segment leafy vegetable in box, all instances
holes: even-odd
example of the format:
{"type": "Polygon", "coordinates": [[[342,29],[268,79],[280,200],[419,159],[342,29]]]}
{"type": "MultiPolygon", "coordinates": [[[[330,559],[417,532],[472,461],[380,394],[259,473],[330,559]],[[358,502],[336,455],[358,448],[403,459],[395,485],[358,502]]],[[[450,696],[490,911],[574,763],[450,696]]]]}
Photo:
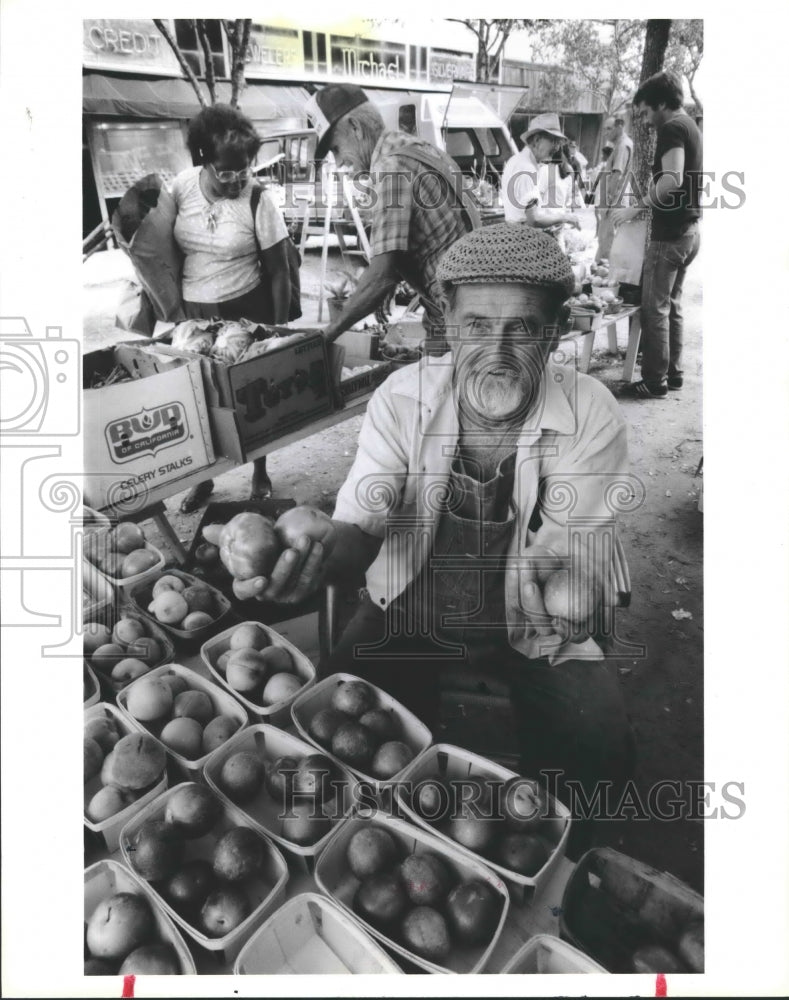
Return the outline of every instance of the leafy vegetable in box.
{"type": "Polygon", "coordinates": [[[265,352],[301,334],[297,333],[284,337],[275,329],[243,319],[236,321],[211,320],[187,320],[176,325],[172,333],[172,346],[177,349],[208,356],[226,364],[233,364],[265,352]]]}

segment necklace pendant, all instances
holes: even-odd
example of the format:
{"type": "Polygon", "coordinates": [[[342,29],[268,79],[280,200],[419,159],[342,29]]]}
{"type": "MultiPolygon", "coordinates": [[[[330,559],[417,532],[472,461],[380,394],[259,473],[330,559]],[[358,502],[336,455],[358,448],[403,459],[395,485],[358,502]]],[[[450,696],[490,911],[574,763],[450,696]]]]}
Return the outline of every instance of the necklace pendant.
{"type": "Polygon", "coordinates": [[[218,220],[218,207],[216,204],[212,204],[206,211],[206,223],[208,231],[212,233],[216,231],[218,220]]]}

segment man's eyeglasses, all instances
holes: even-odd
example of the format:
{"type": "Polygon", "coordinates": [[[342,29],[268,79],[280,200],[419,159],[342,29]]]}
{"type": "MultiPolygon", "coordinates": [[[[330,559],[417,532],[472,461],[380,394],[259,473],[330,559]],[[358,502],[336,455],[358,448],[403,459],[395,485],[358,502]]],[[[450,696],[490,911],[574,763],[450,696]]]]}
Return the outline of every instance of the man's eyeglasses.
{"type": "Polygon", "coordinates": [[[242,183],[246,183],[252,175],[252,171],[249,167],[239,171],[227,170],[218,171],[212,163],[211,167],[216,177],[221,183],[228,184],[237,181],[242,183]]]}

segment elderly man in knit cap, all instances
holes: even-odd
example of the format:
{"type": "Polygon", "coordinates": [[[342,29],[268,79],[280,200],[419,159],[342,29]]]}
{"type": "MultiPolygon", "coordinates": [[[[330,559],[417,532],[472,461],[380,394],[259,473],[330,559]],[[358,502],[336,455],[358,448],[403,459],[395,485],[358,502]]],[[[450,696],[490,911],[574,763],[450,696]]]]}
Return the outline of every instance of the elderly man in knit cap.
{"type": "Polygon", "coordinates": [[[555,767],[590,791],[598,780],[624,781],[631,768],[631,735],[620,693],[594,637],[595,624],[608,598],[609,566],[596,556],[615,519],[606,499],[626,463],[626,427],[614,398],[600,382],[550,360],[567,317],[574,274],[554,239],[532,228],[503,223],[474,231],[453,244],[439,265],[450,351],[398,370],[379,387],[368,405],[355,461],[338,495],[331,528],[321,544],[306,537],[282,555],[270,578],[235,583],[236,594],[283,601],[301,599],[323,580],[351,583],[366,572],[366,587],[358,610],[321,673],[351,672],[387,690],[438,732],[440,669],[464,663],[509,683],[524,775],[555,767]]]}

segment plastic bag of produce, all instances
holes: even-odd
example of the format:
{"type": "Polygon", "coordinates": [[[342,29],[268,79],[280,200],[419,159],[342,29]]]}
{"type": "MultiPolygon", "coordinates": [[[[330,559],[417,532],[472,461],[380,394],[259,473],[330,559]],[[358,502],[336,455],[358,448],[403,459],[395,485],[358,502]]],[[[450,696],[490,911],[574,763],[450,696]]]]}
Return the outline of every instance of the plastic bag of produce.
{"type": "Polygon", "coordinates": [[[609,258],[609,278],[616,281],[640,286],[645,251],[646,229],[646,220],[635,220],[623,224],[618,227],[612,243],[609,258]]]}
{"type": "Polygon", "coordinates": [[[184,318],[181,290],[181,278],[183,255],[174,238],[173,231],[176,213],[175,201],[157,174],[150,174],[135,183],[121,200],[113,216],[112,225],[120,246],[130,257],[141,285],[151,305],[155,318],[161,320],[177,321],[184,318]]]}

